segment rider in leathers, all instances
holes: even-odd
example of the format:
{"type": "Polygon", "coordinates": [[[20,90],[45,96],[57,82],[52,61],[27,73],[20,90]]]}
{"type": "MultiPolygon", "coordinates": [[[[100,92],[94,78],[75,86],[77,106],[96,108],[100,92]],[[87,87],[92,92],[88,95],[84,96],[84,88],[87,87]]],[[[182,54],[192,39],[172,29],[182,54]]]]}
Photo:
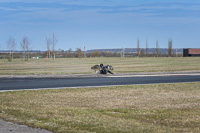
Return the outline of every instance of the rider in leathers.
{"type": "Polygon", "coordinates": [[[102,65],[104,64],[100,64],[100,74],[107,74],[107,72],[111,74],[113,74],[111,71],[107,70],[105,66],[102,65]]]}

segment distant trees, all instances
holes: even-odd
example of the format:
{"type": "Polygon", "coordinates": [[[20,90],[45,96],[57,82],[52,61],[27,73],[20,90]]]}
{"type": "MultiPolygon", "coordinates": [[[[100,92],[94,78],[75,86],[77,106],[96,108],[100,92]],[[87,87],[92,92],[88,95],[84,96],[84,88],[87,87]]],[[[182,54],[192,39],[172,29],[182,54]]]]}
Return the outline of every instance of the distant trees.
{"type": "Polygon", "coordinates": [[[125,56],[125,51],[124,47],[122,47],[121,54],[121,58],[124,58],[125,56]]]}
{"type": "Polygon", "coordinates": [[[11,61],[13,60],[13,53],[15,49],[16,45],[15,39],[13,37],[9,37],[8,41],[7,42],[7,46],[10,52],[8,60],[11,61]]]}
{"type": "Polygon", "coordinates": [[[140,57],[144,57],[145,55],[145,50],[142,48],[140,52],[140,57]]]}
{"type": "MultiPolygon", "coordinates": [[[[146,41],[146,48],[142,47],[141,46],[139,38],[137,38],[136,46],[137,47],[132,49],[126,48],[126,51],[123,46],[119,51],[115,50],[106,51],[98,50],[91,52],[90,52],[85,51],[85,47],[83,52],[80,48],[78,48],[74,51],[72,51],[71,47],[70,49],[65,51],[66,50],[61,49],[56,51],[56,46],[58,42],[58,40],[55,34],[54,33],[49,37],[45,36],[45,46],[47,50],[47,51],[35,54],[36,52],[31,54],[34,55],[40,55],[40,57],[43,57],[52,58],[54,61],[56,57],[59,58],[73,58],[92,57],[137,57],[135,56],[142,57],[161,57],[159,56],[166,57],[170,57],[175,56],[175,54],[173,52],[173,41],[170,37],[168,40],[168,48],[160,48],[158,40],[156,42],[156,46],[153,48],[149,48],[149,44],[147,38],[146,41]]],[[[4,59],[8,56],[9,61],[13,61],[13,54],[16,47],[16,42],[14,38],[13,37],[9,37],[7,41],[7,47],[9,51],[10,52],[4,53],[0,53],[0,58],[4,59]]],[[[29,60],[31,51],[31,44],[29,38],[26,36],[24,36],[21,41],[20,44],[21,48],[23,52],[23,57],[25,61],[29,60]]],[[[21,55],[21,51],[17,52],[19,53],[15,53],[15,57],[22,57],[21,55]]],[[[181,54],[179,50],[178,53],[176,52],[176,56],[181,56],[182,56],[182,52],[181,54]]]]}
{"type": "Polygon", "coordinates": [[[29,59],[29,52],[27,52],[31,50],[31,46],[29,38],[25,36],[25,38],[24,36],[21,42],[21,47],[24,52],[23,57],[24,55],[24,60],[28,61],[29,59]]]}
{"type": "Polygon", "coordinates": [[[50,51],[51,45],[51,39],[47,37],[46,36],[46,40],[47,54],[47,58],[51,58],[51,49],[50,51]]]}
{"type": "Polygon", "coordinates": [[[69,57],[74,57],[73,54],[73,52],[71,48],[70,47],[67,51],[66,56],[69,57]]]}
{"type": "Polygon", "coordinates": [[[76,53],[76,57],[81,58],[85,55],[84,54],[80,48],[77,48],[76,53]]]}
{"type": "Polygon", "coordinates": [[[53,59],[54,61],[56,56],[55,55],[55,47],[58,41],[54,33],[52,35],[52,49],[53,55],[53,59]]]}
{"type": "Polygon", "coordinates": [[[138,37],[137,42],[137,56],[140,56],[140,41],[138,37]]]}
{"type": "Polygon", "coordinates": [[[56,56],[56,54],[55,56],[56,52],[55,47],[58,41],[55,34],[53,32],[52,37],[48,37],[44,38],[46,39],[47,55],[47,58],[51,58],[51,49],[52,47],[52,52],[53,60],[55,60],[56,56]]]}
{"type": "Polygon", "coordinates": [[[171,57],[173,53],[172,54],[173,50],[173,41],[170,37],[168,40],[168,56],[171,57]]]}
{"type": "Polygon", "coordinates": [[[146,38],[146,52],[145,50],[146,56],[148,56],[148,42],[146,38]]]}
{"type": "Polygon", "coordinates": [[[160,52],[158,40],[156,42],[156,54],[158,58],[160,53],[160,52]]]}
{"type": "Polygon", "coordinates": [[[96,51],[92,52],[92,56],[95,57],[99,57],[99,51],[98,50],[94,50],[96,51]]]}

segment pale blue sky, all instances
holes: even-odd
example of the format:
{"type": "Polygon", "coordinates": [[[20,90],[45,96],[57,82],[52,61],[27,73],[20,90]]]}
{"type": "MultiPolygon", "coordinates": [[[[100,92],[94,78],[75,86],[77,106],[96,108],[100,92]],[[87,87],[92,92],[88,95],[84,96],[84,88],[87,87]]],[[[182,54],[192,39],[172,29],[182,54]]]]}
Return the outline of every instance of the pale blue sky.
{"type": "Polygon", "coordinates": [[[45,36],[51,36],[53,32],[57,35],[58,43],[55,49],[62,49],[67,50],[71,47],[74,51],[77,47],[83,49],[85,45],[87,50],[91,49],[110,48],[120,48],[123,46],[126,48],[132,48],[136,47],[137,39],[138,37],[140,40],[140,45],[145,48],[146,38],[148,41],[149,47],[155,47],[157,39],[161,48],[167,48],[168,38],[172,38],[174,42],[174,48],[200,48],[200,0],[120,0],[58,0],[54,1],[50,0],[0,0],[0,49],[7,50],[6,42],[10,36],[16,39],[17,45],[17,50],[20,50],[20,44],[21,40],[24,36],[28,36],[31,41],[32,49],[37,50],[46,50],[45,40],[45,36]]]}

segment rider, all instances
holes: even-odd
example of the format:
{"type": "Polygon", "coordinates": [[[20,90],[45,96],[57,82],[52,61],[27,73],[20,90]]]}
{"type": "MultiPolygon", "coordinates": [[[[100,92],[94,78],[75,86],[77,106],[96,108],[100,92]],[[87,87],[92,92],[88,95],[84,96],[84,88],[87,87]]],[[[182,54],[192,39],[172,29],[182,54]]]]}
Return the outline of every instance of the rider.
{"type": "Polygon", "coordinates": [[[100,64],[100,74],[107,74],[108,71],[110,74],[113,74],[111,71],[107,70],[105,66],[102,65],[104,64],[100,64]]]}

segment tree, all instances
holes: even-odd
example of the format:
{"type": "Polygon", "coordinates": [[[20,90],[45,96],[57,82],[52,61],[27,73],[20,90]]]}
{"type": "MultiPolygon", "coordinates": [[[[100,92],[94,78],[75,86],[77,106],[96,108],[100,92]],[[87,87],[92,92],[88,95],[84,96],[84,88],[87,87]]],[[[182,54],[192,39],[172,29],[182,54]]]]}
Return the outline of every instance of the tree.
{"type": "Polygon", "coordinates": [[[86,47],[84,45],[84,58],[86,58],[86,47]]]}
{"type": "Polygon", "coordinates": [[[146,49],[145,53],[146,51],[146,56],[148,56],[148,42],[146,38],[146,49]]]}
{"type": "Polygon", "coordinates": [[[121,58],[124,58],[125,56],[125,51],[124,47],[122,47],[121,54],[121,58]]]}
{"type": "Polygon", "coordinates": [[[55,34],[53,32],[52,37],[48,37],[50,38],[46,37],[46,44],[48,53],[47,51],[47,57],[50,58],[51,58],[51,49],[50,49],[52,46],[52,51],[53,59],[54,61],[56,57],[55,52],[56,54],[55,47],[58,41],[55,34]]]}
{"type": "Polygon", "coordinates": [[[51,49],[50,51],[51,45],[51,39],[47,37],[46,38],[47,53],[47,58],[50,58],[51,56],[51,49]]]}
{"type": "Polygon", "coordinates": [[[158,40],[156,42],[156,52],[157,58],[159,56],[160,52],[158,40]]]}
{"type": "Polygon", "coordinates": [[[25,38],[24,36],[21,42],[21,47],[24,52],[24,60],[28,61],[29,59],[29,52],[28,52],[31,48],[30,42],[28,38],[28,37],[25,36],[25,38]]]}
{"type": "Polygon", "coordinates": [[[170,38],[169,37],[168,44],[168,56],[171,57],[172,56],[173,44],[173,40],[170,38]]]}
{"type": "Polygon", "coordinates": [[[54,33],[52,35],[52,40],[51,41],[52,45],[53,59],[54,61],[55,59],[55,47],[58,41],[54,33]]]}
{"type": "Polygon", "coordinates": [[[7,46],[10,52],[9,59],[9,61],[12,61],[13,59],[13,53],[15,49],[16,45],[15,39],[12,37],[10,37],[7,42],[7,46]]]}
{"type": "Polygon", "coordinates": [[[137,55],[140,56],[140,41],[141,40],[137,39],[137,55]]]}

